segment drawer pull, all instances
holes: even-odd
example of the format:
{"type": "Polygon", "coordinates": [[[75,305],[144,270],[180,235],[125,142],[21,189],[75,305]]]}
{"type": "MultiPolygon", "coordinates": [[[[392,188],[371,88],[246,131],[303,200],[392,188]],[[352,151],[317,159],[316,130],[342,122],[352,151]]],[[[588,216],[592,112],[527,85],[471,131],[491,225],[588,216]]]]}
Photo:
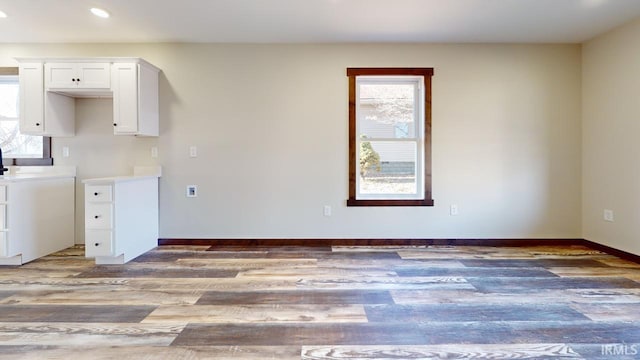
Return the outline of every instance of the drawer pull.
{"type": "Polygon", "coordinates": [[[96,243],[94,244],[96,248],[97,247],[101,244],[99,243],[96,243]]]}
{"type": "Polygon", "coordinates": [[[100,194],[98,192],[94,192],[94,196],[98,196],[100,194]]]}
{"type": "Polygon", "coordinates": [[[97,219],[99,218],[99,215],[95,215],[94,218],[97,219]]]}

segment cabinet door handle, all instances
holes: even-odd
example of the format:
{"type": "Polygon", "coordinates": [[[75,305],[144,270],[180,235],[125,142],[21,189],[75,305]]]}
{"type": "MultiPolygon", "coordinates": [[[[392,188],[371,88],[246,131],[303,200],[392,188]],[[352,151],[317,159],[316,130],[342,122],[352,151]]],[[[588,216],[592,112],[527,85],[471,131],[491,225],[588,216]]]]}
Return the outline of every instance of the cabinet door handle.
{"type": "Polygon", "coordinates": [[[75,82],[77,80],[74,78],[72,78],[72,82],[75,82]]]}
{"type": "Polygon", "coordinates": [[[117,126],[117,123],[114,123],[113,126],[117,126]]]}
{"type": "Polygon", "coordinates": [[[99,215],[95,215],[94,218],[97,219],[99,218],[99,215]]]}
{"type": "Polygon", "coordinates": [[[35,123],[36,126],[40,126],[40,123],[35,123]]]}
{"type": "Polygon", "coordinates": [[[99,243],[95,243],[94,246],[97,247],[101,244],[99,243]]]}

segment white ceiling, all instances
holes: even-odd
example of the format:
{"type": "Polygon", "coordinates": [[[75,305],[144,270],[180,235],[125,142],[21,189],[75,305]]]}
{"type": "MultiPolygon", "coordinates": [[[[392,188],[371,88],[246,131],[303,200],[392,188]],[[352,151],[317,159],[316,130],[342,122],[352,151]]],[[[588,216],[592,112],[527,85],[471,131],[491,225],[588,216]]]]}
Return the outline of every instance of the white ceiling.
{"type": "Polygon", "coordinates": [[[464,42],[579,43],[640,16],[640,0],[0,0],[0,10],[8,14],[7,18],[0,18],[0,42],[219,42],[285,43],[350,42],[464,42]],[[112,16],[105,20],[92,15],[88,9],[95,6],[108,10],[112,16]]]}

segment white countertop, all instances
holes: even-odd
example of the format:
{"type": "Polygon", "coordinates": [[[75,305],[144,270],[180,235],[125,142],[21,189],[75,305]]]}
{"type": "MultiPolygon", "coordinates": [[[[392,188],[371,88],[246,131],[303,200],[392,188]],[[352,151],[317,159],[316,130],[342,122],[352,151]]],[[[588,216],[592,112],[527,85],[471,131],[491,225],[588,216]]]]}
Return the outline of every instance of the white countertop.
{"type": "Polygon", "coordinates": [[[0,175],[0,183],[7,182],[14,182],[27,181],[42,180],[62,178],[74,178],[74,175],[64,174],[17,174],[15,175],[0,175]]]}
{"type": "Polygon", "coordinates": [[[112,183],[130,181],[135,181],[139,180],[155,178],[159,178],[159,175],[131,175],[127,176],[118,176],[110,177],[96,178],[86,179],[82,181],[82,183],[89,184],[108,183],[112,183]]]}
{"type": "Polygon", "coordinates": [[[5,171],[5,175],[0,175],[0,183],[18,182],[25,181],[32,181],[65,178],[74,178],[76,175],[76,170],[75,166],[35,166],[31,167],[23,166],[17,166],[13,167],[9,167],[9,171],[5,171]]]}
{"type": "Polygon", "coordinates": [[[92,178],[83,180],[82,183],[87,184],[98,184],[111,183],[142,180],[144,179],[159,178],[161,175],[161,166],[135,166],[133,170],[133,175],[128,175],[108,177],[96,178],[92,178]]]}

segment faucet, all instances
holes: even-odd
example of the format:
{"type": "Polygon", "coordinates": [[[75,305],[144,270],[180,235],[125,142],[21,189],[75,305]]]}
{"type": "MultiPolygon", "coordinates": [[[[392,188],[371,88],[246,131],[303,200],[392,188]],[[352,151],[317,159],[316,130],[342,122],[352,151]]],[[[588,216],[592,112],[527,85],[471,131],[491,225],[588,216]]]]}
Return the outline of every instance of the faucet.
{"type": "Polygon", "coordinates": [[[8,171],[8,169],[4,167],[3,162],[2,151],[0,147],[0,177],[2,174],[3,176],[5,171],[8,171]]]}

